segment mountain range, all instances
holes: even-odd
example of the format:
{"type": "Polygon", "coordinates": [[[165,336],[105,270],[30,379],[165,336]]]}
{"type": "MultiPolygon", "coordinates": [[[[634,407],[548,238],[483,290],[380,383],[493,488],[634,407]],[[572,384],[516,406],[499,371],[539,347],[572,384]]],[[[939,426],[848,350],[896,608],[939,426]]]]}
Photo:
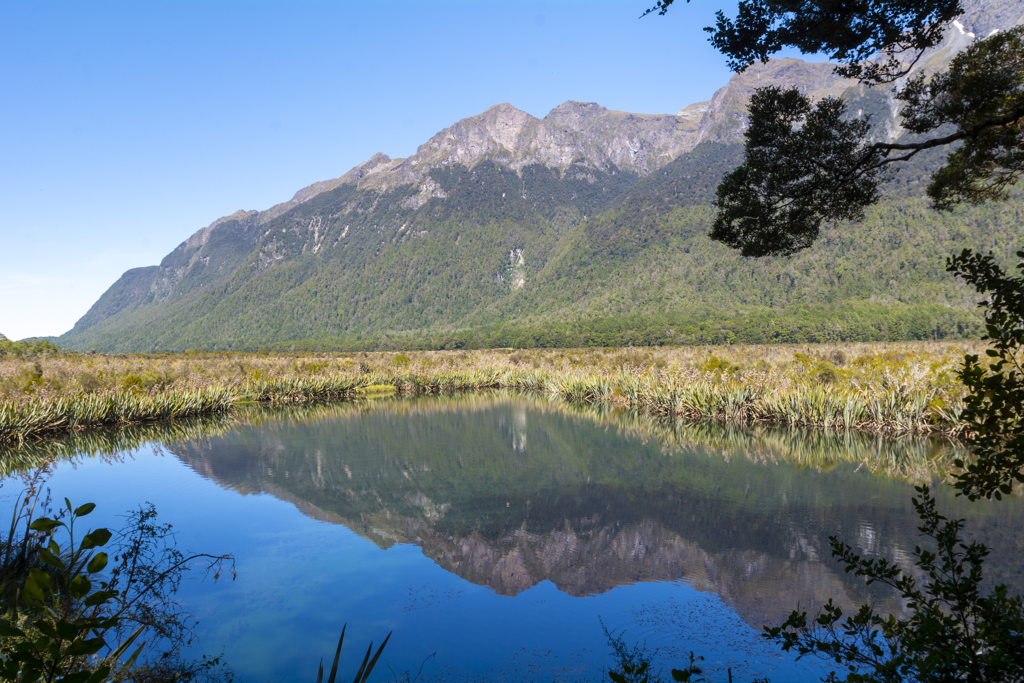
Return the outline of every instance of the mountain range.
{"type": "MultiPolygon", "coordinates": [[[[779,58],[737,74],[707,102],[694,103],[673,114],[650,115],[613,111],[594,103],[567,101],[539,119],[504,102],[440,131],[404,160],[379,153],[339,177],[302,188],[288,201],[263,211],[238,211],[196,231],[157,265],[128,270],[57,343],[73,349],[111,352],[278,348],[369,348],[669,343],[825,341],[957,337],[976,334],[980,326],[972,294],[944,272],[944,257],[967,246],[1009,257],[1019,245],[1021,200],[939,214],[930,209],[922,191],[942,155],[921,156],[885,188],[885,199],[859,223],[828,225],[815,247],[789,259],[745,259],[707,238],[715,188],[721,176],[741,161],[747,102],[754,88],[767,84],[796,85],[814,97],[843,96],[857,116],[871,115],[878,136],[895,139],[903,135],[891,91],[869,90],[833,74],[833,64],[779,58]]],[[[1019,3],[1000,1],[972,3],[919,68],[938,69],[970,41],[1024,21],[1019,3]]]]}

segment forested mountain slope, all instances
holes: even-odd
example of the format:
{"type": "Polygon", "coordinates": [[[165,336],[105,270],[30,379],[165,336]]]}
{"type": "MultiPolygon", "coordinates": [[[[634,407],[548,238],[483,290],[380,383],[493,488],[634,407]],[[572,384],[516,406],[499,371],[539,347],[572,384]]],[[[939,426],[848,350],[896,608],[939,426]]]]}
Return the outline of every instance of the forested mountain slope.
{"type": "MultiPolygon", "coordinates": [[[[156,266],[127,271],[58,342],[71,348],[110,351],[160,351],[192,348],[225,349],[457,345],[679,343],[737,340],[755,342],[962,336],[978,332],[973,295],[944,272],[945,256],[968,247],[1009,257],[1019,246],[1024,195],[1004,203],[937,214],[922,197],[927,175],[939,157],[920,158],[887,187],[887,198],[860,223],[832,225],[814,247],[791,259],[745,259],[707,238],[717,180],[742,159],[743,104],[756,68],[736,77],[712,99],[671,115],[642,115],[611,111],[592,103],[567,102],[539,120],[504,103],[436,134],[407,160],[379,154],[340,177],[304,188],[290,201],[263,212],[240,211],[198,231],[156,266]]],[[[885,93],[860,91],[830,74],[830,67],[780,59],[758,68],[766,79],[800,86],[818,95],[845,94],[863,112],[892,117],[885,93]]],[[[879,129],[899,136],[898,120],[879,129]]],[[[951,32],[948,54],[961,39],[951,32]]]]}

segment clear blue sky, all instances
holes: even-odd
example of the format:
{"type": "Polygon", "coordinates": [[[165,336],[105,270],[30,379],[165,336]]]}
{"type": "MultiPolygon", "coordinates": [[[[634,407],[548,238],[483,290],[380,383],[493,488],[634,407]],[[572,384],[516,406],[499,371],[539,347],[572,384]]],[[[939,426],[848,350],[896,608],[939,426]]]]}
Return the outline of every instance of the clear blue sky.
{"type": "Polygon", "coordinates": [[[216,1],[75,2],[5,0],[0,9],[0,332],[11,338],[63,334],[126,269],[154,264],[193,232],[238,209],[266,209],[314,181],[336,177],[378,151],[404,158],[441,128],[505,101],[540,118],[564,100],[593,101],[614,109],[644,113],[672,113],[690,103],[706,100],[730,78],[724,59],[711,48],[701,27],[711,25],[717,7],[733,15],[735,5],[701,1],[676,6],[667,16],[638,17],[652,0],[517,2],[478,0],[474,2],[236,2],[216,1]]]}

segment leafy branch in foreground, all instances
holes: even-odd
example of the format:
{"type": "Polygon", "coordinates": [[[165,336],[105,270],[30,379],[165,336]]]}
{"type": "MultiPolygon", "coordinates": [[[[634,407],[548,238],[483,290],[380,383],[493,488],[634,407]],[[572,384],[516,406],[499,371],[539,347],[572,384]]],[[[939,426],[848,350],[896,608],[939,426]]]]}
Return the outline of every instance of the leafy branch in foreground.
{"type": "Polygon", "coordinates": [[[826,98],[813,108],[810,98],[796,90],[770,86],[756,91],[750,101],[750,126],[746,133],[745,162],[722,179],[717,192],[717,212],[709,237],[739,249],[744,256],[790,255],[810,246],[817,237],[822,220],[855,220],[863,217],[865,207],[877,201],[879,184],[887,176],[879,164],[881,153],[864,148],[863,140],[871,129],[867,120],[846,119],[846,104],[838,98],[826,98]]]}
{"type": "MultiPolygon", "coordinates": [[[[736,19],[728,19],[722,10],[716,13],[716,28],[707,27],[713,46],[729,58],[728,66],[738,73],[756,61],[766,61],[785,46],[793,46],[805,54],[826,53],[832,61],[843,62],[836,69],[836,73],[868,83],[887,83],[905,75],[925,51],[941,43],[946,25],[963,12],[961,0],[862,0],[858,2],[794,2],[790,0],[741,0],[736,19]],[[885,59],[877,59],[879,52],[885,59]]],[[[657,4],[643,14],[665,14],[676,0],[658,0],[657,4]]]]}
{"type": "MultiPolygon", "coordinates": [[[[855,615],[845,617],[839,607],[830,600],[812,622],[806,612],[794,611],[782,626],[765,628],[764,636],[780,644],[784,650],[834,661],[847,670],[847,683],[896,683],[934,681],[1008,682],[1024,680],[1024,604],[1020,595],[1010,596],[1002,584],[985,597],[981,593],[983,560],[989,552],[985,546],[975,542],[963,544],[960,535],[964,520],[950,520],[938,514],[928,487],[916,487],[921,499],[912,499],[922,524],[918,529],[937,544],[937,552],[914,547],[915,566],[928,577],[923,587],[896,564],[884,559],[864,559],[835,537],[831,537],[832,555],[846,565],[846,571],[866,578],[867,584],[878,583],[898,591],[911,613],[908,619],[878,615],[870,605],[863,605],[855,615]]],[[[832,672],[827,680],[838,681],[837,673],[832,672]]]]}
{"type": "MultiPolygon", "coordinates": [[[[967,435],[977,458],[967,466],[959,459],[956,464],[965,469],[954,486],[972,500],[982,496],[999,498],[1011,492],[1013,480],[1024,484],[1024,328],[1024,277],[1011,277],[996,264],[992,255],[985,256],[966,250],[948,260],[947,269],[990,298],[978,304],[985,310],[986,338],[993,346],[985,352],[992,359],[986,368],[979,362],[979,355],[967,355],[958,376],[969,391],[961,418],[969,429],[967,435]]],[[[1017,267],[1024,276],[1024,250],[1016,252],[1021,261],[1017,267]]]]}
{"type": "Polygon", "coordinates": [[[925,150],[959,144],[933,176],[927,191],[937,209],[948,210],[964,201],[973,204],[1008,198],[1007,190],[1024,174],[1024,33],[1023,25],[973,43],[951,61],[948,70],[933,76],[917,73],[893,94],[903,104],[901,125],[916,138],[894,142],[872,141],[871,119],[851,117],[842,99],[828,96],[814,106],[799,90],[771,86],[756,90],[750,105],[744,164],[725,176],[718,189],[716,203],[718,210],[710,236],[747,256],[790,255],[813,244],[823,220],[860,219],[866,207],[879,201],[878,189],[896,166],[925,150]]]}

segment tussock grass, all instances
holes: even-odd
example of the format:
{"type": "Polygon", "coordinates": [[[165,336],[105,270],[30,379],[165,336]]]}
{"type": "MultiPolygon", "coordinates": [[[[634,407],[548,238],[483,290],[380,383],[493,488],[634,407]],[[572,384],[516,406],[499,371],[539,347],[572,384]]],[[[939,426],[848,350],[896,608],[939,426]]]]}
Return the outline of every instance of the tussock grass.
{"type": "Polygon", "coordinates": [[[808,430],[763,423],[687,419],[675,416],[653,414],[640,408],[619,406],[609,401],[567,401],[553,394],[532,390],[502,390],[493,392],[458,392],[407,396],[395,395],[327,402],[240,403],[231,413],[133,425],[126,427],[68,431],[43,439],[0,446],[0,477],[37,468],[55,461],[76,461],[92,457],[119,461],[125,454],[151,443],[174,452],[182,444],[224,434],[240,426],[275,430],[314,424],[325,420],[356,419],[375,413],[405,415],[455,411],[489,410],[509,402],[543,412],[570,416],[616,431],[629,438],[658,442],[666,453],[700,449],[710,456],[769,464],[784,462],[827,472],[844,463],[858,463],[873,474],[918,484],[955,472],[954,460],[971,456],[960,442],[936,435],[884,435],[851,430],[808,430]]]}
{"type": "Polygon", "coordinates": [[[27,438],[68,430],[196,416],[228,411],[240,402],[290,403],[351,398],[387,385],[402,394],[461,392],[500,388],[544,393],[565,400],[630,407],[658,416],[895,433],[959,433],[965,391],[954,375],[965,353],[984,353],[982,342],[909,342],[897,343],[710,347],[438,351],[391,353],[301,354],[192,353],[160,355],[71,355],[0,359],[0,442],[22,442],[27,438]]]}

